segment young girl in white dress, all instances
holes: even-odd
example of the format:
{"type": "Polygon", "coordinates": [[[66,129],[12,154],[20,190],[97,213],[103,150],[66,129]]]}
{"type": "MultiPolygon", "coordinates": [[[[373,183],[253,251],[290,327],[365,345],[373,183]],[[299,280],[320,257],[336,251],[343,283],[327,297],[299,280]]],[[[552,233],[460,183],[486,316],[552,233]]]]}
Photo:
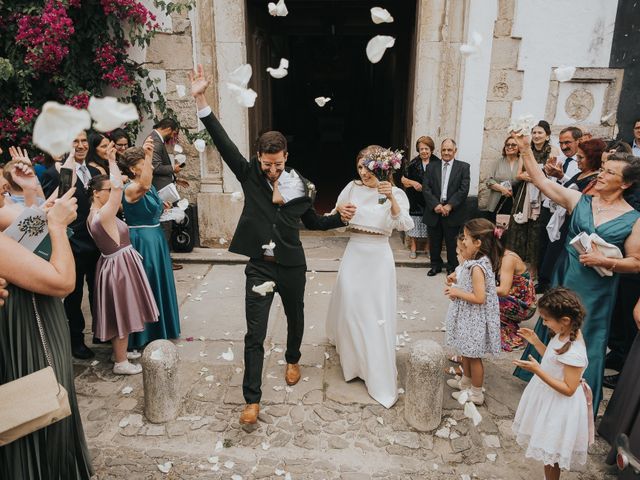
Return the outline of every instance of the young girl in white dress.
{"type": "Polygon", "coordinates": [[[356,207],[356,212],[349,224],[350,239],[342,258],[329,307],[326,325],[327,336],[338,352],[345,380],[349,381],[357,377],[365,381],[369,395],[385,407],[390,408],[397,400],[396,337],[396,279],[394,258],[388,240],[393,230],[407,231],[413,227],[413,221],[409,214],[409,203],[405,193],[387,181],[378,181],[364,164],[368,157],[378,146],[368,146],[357,155],[357,167],[360,180],[350,182],[339,195],[337,205],[351,205],[356,207]],[[378,203],[379,193],[388,198],[382,205],[378,203]]]}
{"type": "Polygon", "coordinates": [[[586,348],[580,329],[586,311],[575,292],[558,286],[544,294],[538,302],[538,309],[546,327],[555,333],[546,347],[532,329],[520,328],[518,333],[534,347],[543,358],[540,364],[530,355],[528,361],[516,360],[514,364],[535,374],[523,392],[512,426],[518,444],[527,449],[525,456],[544,462],[545,480],[559,480],[561,470],[577,469],[586,463],[588,446],[593,440],[593,415],[589,411],[587,399],[591,395],[588,387],[581,379],[588,362],[586,348]]]}
{"type": "MultiPolygon", "coordinates": [[[[449,307],[446,320],[446,344],[455,349],[458,354],[462,356],[462,366],[463,374],[460,380],[452,379],[447,380],[448,385],[461,391],[469,390],[469,400],[478,406],[484,403],[483,385],[484,375],[483,357],[499,354],[501,350],[499,308],[494,271],[499,271],[502,248],[496,236],[495,225],[485,219],[478,218],[468,221],[464,226],[464,236],[461,253],[465,261],[459,277],[453,279],[451,275],[447,278],[445,293],[452,301],[449,307]]],[[[451,395],[457,400],[461,392],[455,392],[451,395]]]]}

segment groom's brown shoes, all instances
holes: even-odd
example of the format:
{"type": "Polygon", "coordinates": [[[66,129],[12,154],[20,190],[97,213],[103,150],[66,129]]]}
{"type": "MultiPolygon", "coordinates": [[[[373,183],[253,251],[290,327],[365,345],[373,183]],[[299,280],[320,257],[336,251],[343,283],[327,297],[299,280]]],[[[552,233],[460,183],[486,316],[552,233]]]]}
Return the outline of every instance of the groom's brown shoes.
{"type": "Polygon", "coordinates": [[[287,364],[286,367],[285,378],[287,385],[292,386],[298,383],[301,377],[299,365],[297,364],[287,364]]]}
{"type": "Polygon", "coordinates": [[[253,424],[257,423],[260,408],[258,403],[251,404],[246,404],[240,416],[240,424],[253,424]]]}

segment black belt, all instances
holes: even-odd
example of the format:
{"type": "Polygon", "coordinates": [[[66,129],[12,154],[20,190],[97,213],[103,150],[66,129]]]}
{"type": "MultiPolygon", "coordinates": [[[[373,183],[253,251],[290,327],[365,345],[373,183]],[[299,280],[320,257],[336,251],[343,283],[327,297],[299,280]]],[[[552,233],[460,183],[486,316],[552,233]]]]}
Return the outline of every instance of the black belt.
{"type": "Polygon", "coordinates": [[[275,256],[263,255],[262,260],[273,263],[277,263],[276,262],[275,256]]]}

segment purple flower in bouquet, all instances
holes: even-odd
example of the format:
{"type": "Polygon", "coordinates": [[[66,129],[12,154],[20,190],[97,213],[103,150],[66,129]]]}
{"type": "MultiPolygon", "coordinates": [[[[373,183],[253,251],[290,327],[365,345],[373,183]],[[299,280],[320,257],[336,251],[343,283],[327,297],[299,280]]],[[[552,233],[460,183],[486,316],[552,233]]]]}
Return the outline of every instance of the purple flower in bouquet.
{"type": "MultiPolygon", "coordinates": [[[[401,168],[402,162],[402,151],[398,150],[392,151],[392,150],[380,147],[375,149],[370,152],[363,162],[376,178],[380,181],[388,181],[392,172],[401,168]]],[[[379,195],[379,204],[382,204],[388,199],[383,195],[379,195]]]]}

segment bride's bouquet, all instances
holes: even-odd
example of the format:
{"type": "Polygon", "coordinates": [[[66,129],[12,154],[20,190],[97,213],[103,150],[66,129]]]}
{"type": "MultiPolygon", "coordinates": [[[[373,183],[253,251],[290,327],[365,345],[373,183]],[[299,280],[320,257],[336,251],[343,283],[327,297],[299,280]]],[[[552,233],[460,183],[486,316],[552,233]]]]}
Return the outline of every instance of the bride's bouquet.
{"type": "MultiPolygon", "coordinates": [[[[380,147],[373,150],[364,158],[364,164],[373,174],[379,181],[388,181],[391,173],[395,170],[400,170],[402,163],[402,151],[398,150],[392,151],[392,150],[380,147]]],[[[379,195],[378,202],[379,204],[383,204],[387,199],[385,195],[379,195]]]]}

